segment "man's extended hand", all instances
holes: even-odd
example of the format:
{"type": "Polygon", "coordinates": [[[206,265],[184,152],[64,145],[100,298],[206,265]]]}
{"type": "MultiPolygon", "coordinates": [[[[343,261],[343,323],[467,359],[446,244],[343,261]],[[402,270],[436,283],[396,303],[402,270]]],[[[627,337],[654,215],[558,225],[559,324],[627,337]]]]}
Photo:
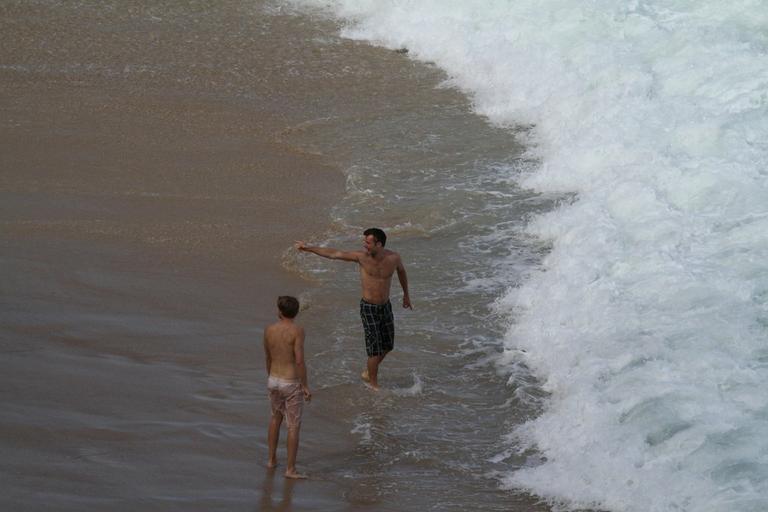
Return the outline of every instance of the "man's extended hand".
{"type": "Polygon", "coordinates": [[[297,250],[301,251],[305,251],[306,249],[306,245],[304,241],[295,241],[294,246],[297,250]]]}
{"type": "Polygon", "coordinates": [[[410,299],[408,295],[404,295],[403,298],[403,308],[407,308],[412,310],[413,308],[411,304],[410,299]]]}

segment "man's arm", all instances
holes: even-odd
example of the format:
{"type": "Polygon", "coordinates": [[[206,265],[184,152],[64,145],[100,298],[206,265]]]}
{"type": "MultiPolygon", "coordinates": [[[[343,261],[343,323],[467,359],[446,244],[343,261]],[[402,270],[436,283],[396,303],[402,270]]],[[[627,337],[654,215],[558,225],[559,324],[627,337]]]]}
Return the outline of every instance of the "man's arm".
{"type": "Polygon", "coordinates": [[[308,246],[302,241],[297,241],[295,244],[295,248],[300,251],[306,252],[310,252],[329,259],[333,259],[358,262],[362,252],[354,251],[341,251],[337,249],[324,247],[308,246]]]}
{"type": "Polygon", "coordinates": [[[409,294],[407,274],[402,261],[398,255],[398,263],[396,269],[399,282],[403,291],[403,307],[413,309],[410,300],[409,294]]]}
{"type": "Polygon", "coordinates": [[[308,381],[306,367],[304,359],[304,345],[305,333],[303,328],[299,326],[297,337],[294,343],[294,356],[297,373],[300,381],[305,398],[307,401],[311,400],[311,393],[308,386],[308,381]]]}

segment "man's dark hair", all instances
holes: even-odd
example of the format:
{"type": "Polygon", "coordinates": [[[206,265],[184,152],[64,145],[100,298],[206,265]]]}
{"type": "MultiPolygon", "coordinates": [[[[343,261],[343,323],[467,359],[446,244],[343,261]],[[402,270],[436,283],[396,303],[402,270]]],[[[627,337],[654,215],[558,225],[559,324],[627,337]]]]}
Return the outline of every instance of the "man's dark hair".
{"type": "Polygon", "coordinates": [[[372,235],[376,242],[380,242],[382,246],[386,246],[386,235],[382,229],[378,228],[368,228],[363,233],[365,237],[372,235]]]}
{"type": "Polygon", "coordinates": [[[277,305],[278,309],[283,316],[287,318],[294,318],[298,314],[300,306],[298,301],[295,297],[291,296],[279,296],[277,301],[277,305]]]}

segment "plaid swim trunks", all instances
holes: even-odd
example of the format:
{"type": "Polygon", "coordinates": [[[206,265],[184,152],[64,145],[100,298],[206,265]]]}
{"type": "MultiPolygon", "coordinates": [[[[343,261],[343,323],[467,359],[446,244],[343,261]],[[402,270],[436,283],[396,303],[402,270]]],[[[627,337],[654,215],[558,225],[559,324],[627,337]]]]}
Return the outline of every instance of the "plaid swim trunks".
{"type": "Polygon", "coordinates": [[[286,419],[288,429],[300,427],[304,401],[304,395],[299,380],[294,380],[284,379],[277,377],[269,376],[268,381],[268,388],[271,406],[272,415],[283,415],[286,419]]]}
{"type": "Polygon", "coordinates": [[[364,331],[366,350],[368,357],[382,355],[392,350],[394,346],[394,319],[391,304],[388,300],[385,304],[373,304],[361,299],[360,304],[360,314],[364,331]]]}

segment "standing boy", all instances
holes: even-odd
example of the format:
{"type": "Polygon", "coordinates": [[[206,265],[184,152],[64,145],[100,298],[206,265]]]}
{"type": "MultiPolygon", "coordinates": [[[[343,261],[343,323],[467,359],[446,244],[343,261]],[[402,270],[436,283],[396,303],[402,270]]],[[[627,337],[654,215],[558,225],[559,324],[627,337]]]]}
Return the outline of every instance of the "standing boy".
{"type": "Polygon", "coordinates": [[[295,479],[307,477],[298,473],[295,467],[304,400],[311,401],[311,393],[308,386],[306,369],[304,359],[304,329],[293,322],[299,311],[299,303],[296,298],[289,296],[280,296],[277,301],[279,321],[269,326],[264,330],[264,344],[269,395],[271,404],[271,418],[268,433],[269,456],[267,466],[272,469],[277,466],[276,454],[281,424],[285,416],[287,425],[287,465],[285,477],[295,479]]]}
{"type": "Polygon", "coordinates": [[[360,302],[360,313],[363,326],[367,357],[366,369],[362,372],[362,377],[374,390],[378,390],[378,368],[385,357],[394,347],[394,321],[390,300],[390,292],[392,277],[396,272],[403,291],[402,307],[412,309],[409,294],[407,274],[399,254],[385,248],[387,236],[382,229],[370,227],[363,232],[363,251],[342,251],[332,248],[308,246],[302,241],[297,241],[295,247],[300,251],[313,253],[325,258],[354,262],[359,266],[362,290],[362,298],[360,302]]]}

